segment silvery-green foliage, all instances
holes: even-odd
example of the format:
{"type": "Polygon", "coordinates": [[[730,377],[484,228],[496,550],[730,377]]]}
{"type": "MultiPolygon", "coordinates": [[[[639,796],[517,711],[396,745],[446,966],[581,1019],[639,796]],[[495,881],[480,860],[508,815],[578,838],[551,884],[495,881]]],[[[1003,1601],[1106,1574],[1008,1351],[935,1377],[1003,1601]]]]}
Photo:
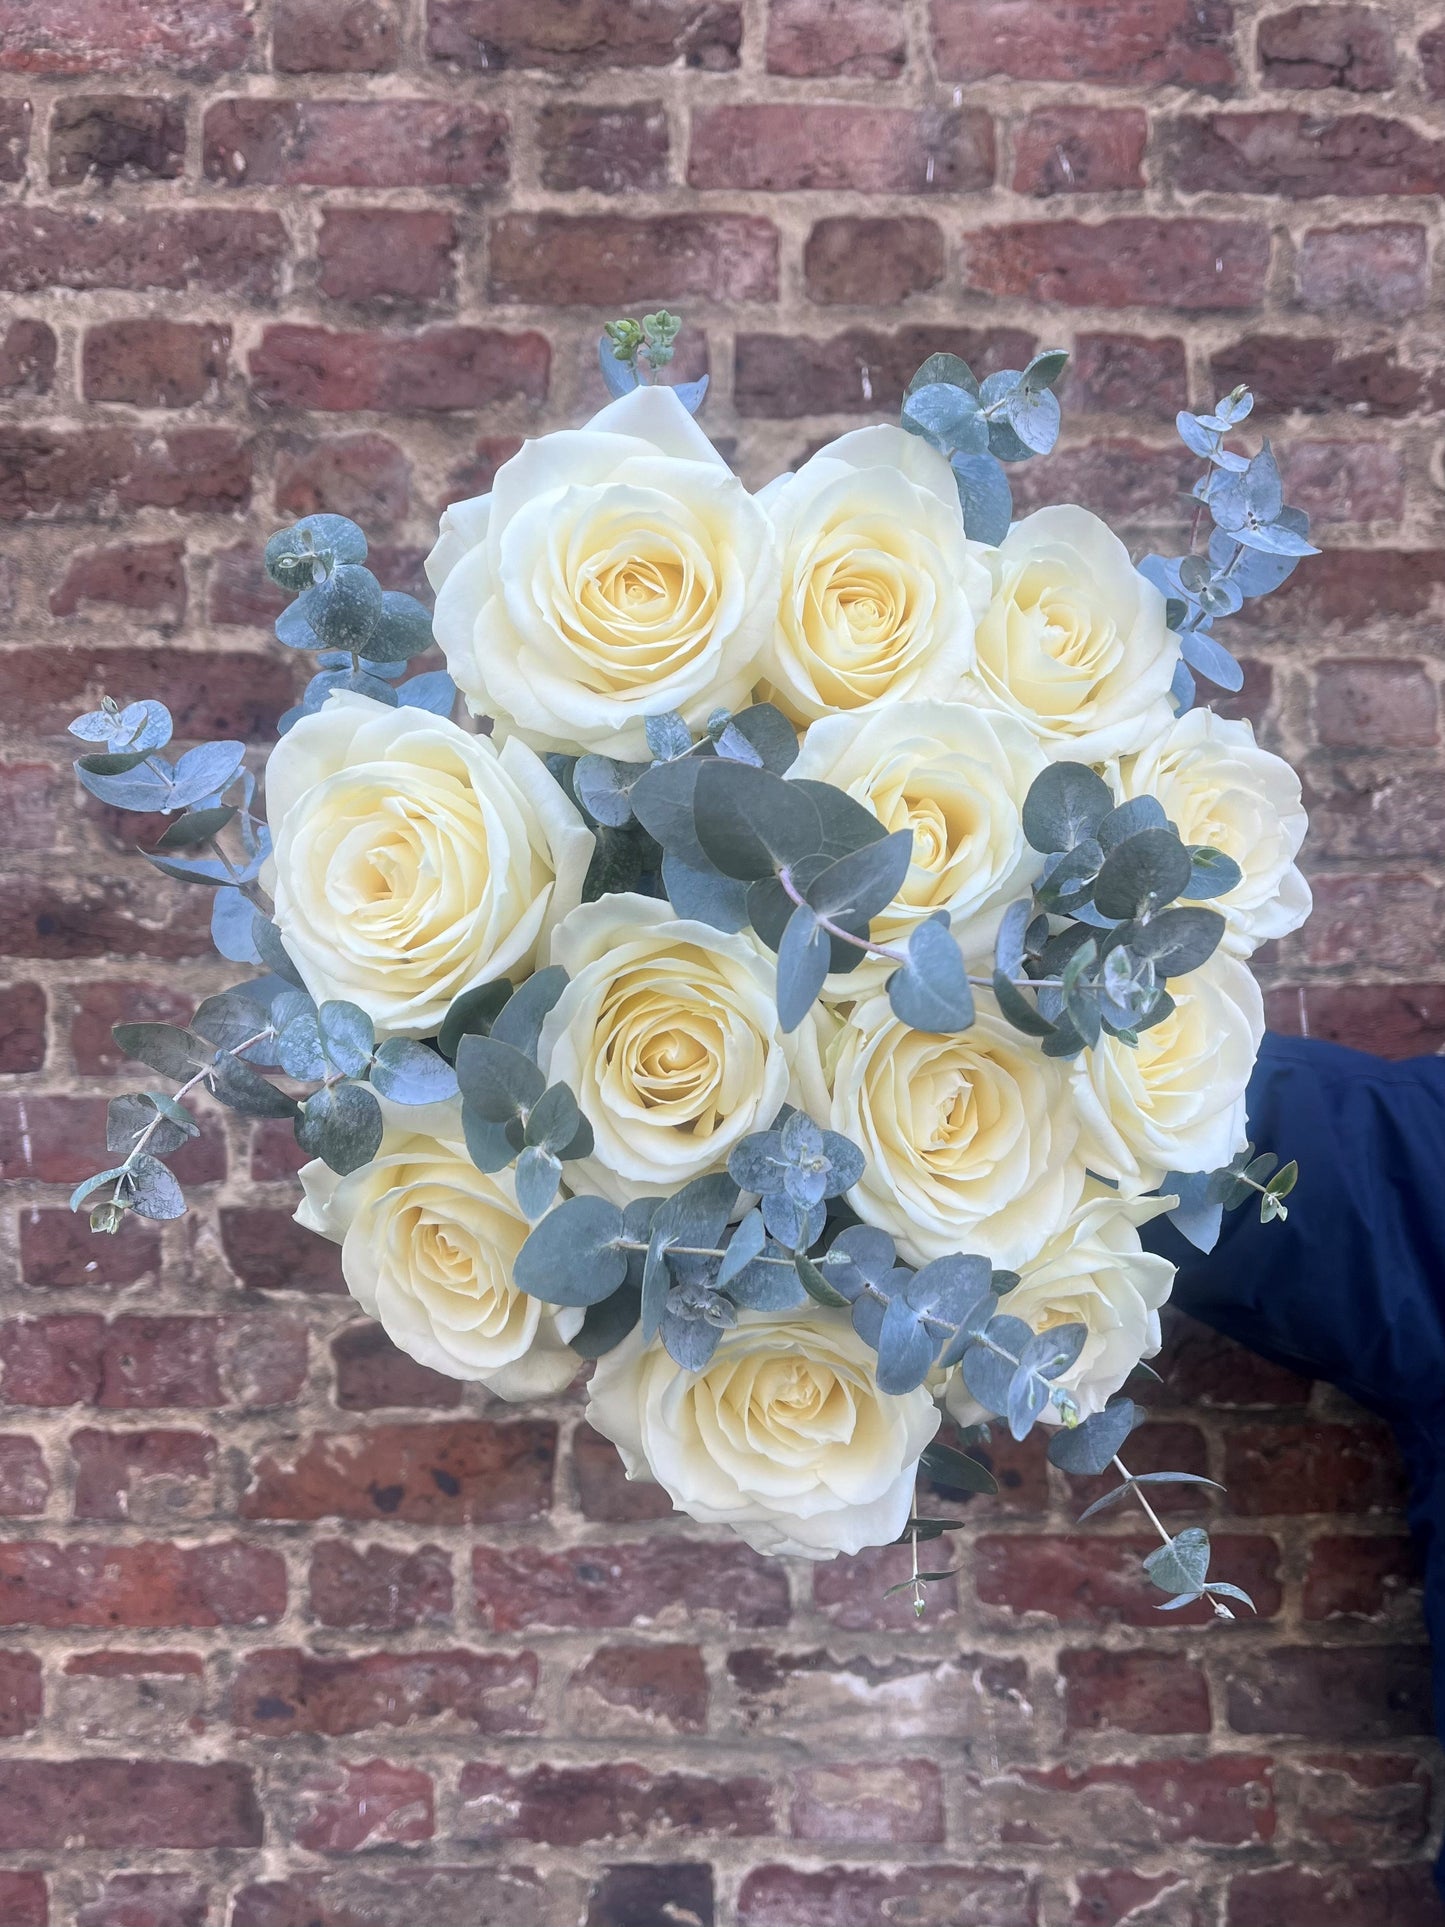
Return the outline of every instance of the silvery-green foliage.
{"type": "Polygon", "coordinates": [[[995,545],[1006,537],[1013,515],[1012,493],[1003,465],[1052,450],[1060,430],[1060,409],[1053,390],[1069,359],[1063,350],[1049,350],[1035,356],[1024,370],[999,371],[979,381],[961,358],[947,353],[931,355],[912,378],[902,404],[901,426],[929,443],[949,460],[955,479],[967,534],[976,540],[995,545]]]}

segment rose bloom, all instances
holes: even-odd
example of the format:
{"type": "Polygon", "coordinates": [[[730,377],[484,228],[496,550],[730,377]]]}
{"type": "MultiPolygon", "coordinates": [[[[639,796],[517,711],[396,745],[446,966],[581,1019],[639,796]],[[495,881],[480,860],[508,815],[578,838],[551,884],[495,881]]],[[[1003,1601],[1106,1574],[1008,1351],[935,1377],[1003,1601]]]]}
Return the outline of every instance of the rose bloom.
{"type": "Polygon", "coordinates": [[[1159,801],[1187,844],[1212,846],[1234,859],[1243,873],[1237,888],[1209,902],[1228,921],[1222,947],[1239,957],[1248,957],[1258,945],[1298,929],[1313,907],[1310,889],[1295,861],[1308,827],[1299,778],[1287,761],[1258,747],[1249,721],[1224,719],[1205,707],[1184,714],[1119,769],[1119,791],[1125,800],[1149,794],[1159,801]]]}
{"type": "Polygon", "coordinates": [[[975,620],[988,600],[989,582],[978,545],[967,541],[954,478],[946,460],[920,439],[892,426],[876,426],[847,433],[814,455],[797,473],[778,477],[758,494],[777,531],[782,563],[782,587],[775,628],[763,658],[764,693],[799,724],[835,711],[871,710],[885,703],[948,696],[973,665],[975,620]]]}
{"type": "Polygon", "coordinates": [[[495,978],[527,976],[552,924],[579,901],[595,840],[540,760],[521,743],[496,744],[415,707],[388,707],[358,693],[338,692],[281,738],[266,767],[266,806],[275,846],[265,874],[285,946],[315,1000],[349,1000],[368,1012],[380,1032],[421,1037],[436,1033],[454,997],[495,978]]]}
{"type": "Polygon", "coordinates": [[[637,1330],[599,1361],[589,1386],[587,1416],[594,1427],[618,1446],[629,1478],[656,1481],[679,1509],[703,1523],[729,1525],[759,1552],[823,1559],[896,1540],[910,1515],[918,1458],[938,1428],[939,1416],[925,1388],[894,1398],[876,1389],[876,1355],[856,1334],[847,1315],[817,1309],[783,1317],[744,1310],[701,1372],[687,1372],[658,1345],[644,1346],[637,1330]]]}
{"type": "Polygon", "coordinates": [[[595,1131],[595,1154],[567,1165],[569,1185],[625,1204],[635,1198],[671,1192],[699,1174],[722,1169],[740,1137],[769,1127],[790,1090],[790,1063],[777,1022],[774,961],[749,939],[676,917],[666,902],[633,894],[613,894],[572,911],[554,933],[551,960],[567,969],[571,981],[543,1023],[538,1056],[549,1083],[567,1082],[595,1131]]]}
{"type": "Polygon", "coordinates": [[[518,1290],[512,1280],[512,1264],[531,1227],[517,1205],[510,1173],[482,1174],[470,1160],[463,1137],[459,1102],[410,1108],[386,1104],[387,1129],[377,1159],[343,1178],[315,1159],[300,1170],[304,1198],[295,1215],[298,1223],[340,1244],[343,1274],[351,1294],[398,1348],[424,1365],[454,1378],[480,1382],[503,1399],[514,1401],[557,1394],[569,1384],[580,1362],[567,1343],[584,1321],[581,1309],[548,1306],[518,1290]]]}
{"type": "Polygon", "coordinates": [[[1135,570],[1125,546],[1100,518],[1074,505],[1040,509],[1014,525],[1002,545],[986,554],[993,581],[993,597],[978,624],[976,680],[989,702],[1017,713],[1037,736],[1052,760],[1094,761],[1137,750],[1169,725],[1174,712],[1167,696],[1179,657],[1179,640],[1166,628],[1164,595],[1135,570]]]}
{"type": "Polygon", "coordinates": [[[798,1035],[809,1045],[797,1057],[803,1107],[819,1122],[850,1137],[865,1153],[868,1169],[847,1200],[863,1221],[889,1232],[906,1262],[917,1265],[956,1251],[985,1255],[996,1265],[1013,1270],[1032,1259],[1064,1222],[1081,1196],[1085,1175],[1078,1123],[1066,1069],[1005,1023],[982,992],[973,1026],[947,1036],[914,1031],[894,1018],[885,994],[873,995],[845,1017],[817,1008],[798,1035]]]}
{"type": "Polygon", "coordinates": [[[1212,1171],[1225,1166],[1246,1143],[1246,1089],[1265,1028],[1261,992],[1248,966],[1219,950],[1204,966],[1168,984],[1176,1009],[1161,1022],[1139,1032],[1137,1047],[1107,1035],[1076,1060],[1073,1075],[1075,1098],[1089,1138],[1088,1163],[1100,1176],[1117,1181],[1127,1193],[1151,1190],[1170,1172],[1212,1171]]]}
{"type": "MultiPolygon", "coordinates": [[[[1001,1300],[1000,1313],[1020,1318],[1037,1334],[1064,1324],[1083,1323],[1089,1332],[1077,1361],[1055,1381],[1073,1395],[1082,1419],[1101,1410],[1141,1360],[1156,1356],[1161,1344],[1159,1310],[1171,1292],[1175,1268],[1169,1261],[1143,1250],[1137,1226],[1168,1209],[1168,1201],[1150,1197],[1122,1202],[1111,1194],[1087,1198],[1024,1271],[1019,1284],[1001,1300]]],[[[955,1370],[948,1378],[943,1398],[949,1414],[962,1426],[981,1422],[986,1415],[955,1370]]],[[[1052,1406],[1045,1417],[1058,1418],[1052,1406]]]]}
{"type": "Polygon", "coordinates": [[[586,427],[532,439],[498,471],[491,494],[448,508],[426,569],[437,594],[434,629],[454,678],[475,714],[493,714],[503,735],[517,733],[536,748],[646,758],[644,716],[676,708],[697,729],[714,709],[745,704],[776,602],[777,568],[768,520],[669,387],[642,387],[605,407],[586,427]]]}
{"type": "MultiPolygon", "coordinates": [[[[949,912],[952,932],[967,955],[990,950],[1005,906],[1016,897],[1028,894],[1044,863],[1023,838],[1021,811],[1030,783],[1047,762],[1036,740],[1015,717],[955,703],[899,703],[858,716],[828,716],[811,724],[790,776],[824,781],[845,790],[878,817],[889,832],[913,831],[913,860],[902,888],[891,906],[872,921],[873,941],[902,947],[915,926],[941,909],[949,912]]],[[[853,972],[831,979],[829,988],[856,998],[895,966],[872,958],[853,972]]]]}

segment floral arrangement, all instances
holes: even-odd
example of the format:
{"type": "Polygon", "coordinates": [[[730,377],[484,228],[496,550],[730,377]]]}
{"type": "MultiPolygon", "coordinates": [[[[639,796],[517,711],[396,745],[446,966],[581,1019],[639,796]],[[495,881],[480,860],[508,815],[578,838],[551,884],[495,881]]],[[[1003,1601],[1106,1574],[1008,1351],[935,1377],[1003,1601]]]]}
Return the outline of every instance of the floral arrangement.
{"type": "Polygon", "coordinates": [[[920,1471],[948,1498],[995,1489],[984,1457],[991,1424],[1021,1439],[1042,1421],[1057,1466],[1120,1478],[1090,1510],[1135,1497],[1161,1534],[1144,1568],[1172,1605],[1245,1596],[1211,1574],[1204,1530],[1166,1531],[1146,1488],[1191,1474],[1130,1474],[1121,1452],[1143,1413],[1125,1389],[1157,1346],[1174,1267],[1144,1248],[1139,1227],[1165,1212],[1204,1249],[1243,1200],[1282,1217],[1294,1172],[1245,1142],[1245,1090],[1264,1026],[1251,951],[1303,922],[1311,899],[1294,861],[1306,828],[1296,775],[1237,722],[1195,706],[1196,675],[1237,690],[1242,674],[1213,628],[1314,551],[1270,453],[1228,446],[1252,405],[1242,389],[1177,425],[1202,464],[1189,554],[1139,564],[1096,515],[1065,505],[1014,518],[1006,466],[1054,445],[1062,351],[980,380],[954,355],[932,355],[908,387],[900,423],[850,431],[751,495],[694,420],[707,383],[665,385],[679,322],[666,312],[612,324],[599,346],[613,400],[586,426],[527,441],[483,497],[449,507],[427,566],[436,611],[377,584],[355,524],[316,514],[272,536],[265,569],[294,598],[275,626],[281,644],[316,654],[316,670],[257,783],[238,742],[201,743],[169,761],[170,716],[152,699],[79,718],[79,781],[105,803],[172,818],[148,860],[168,877],[213,890],[216,948],[262,973],[201,1004],[189,1026],[119,1025],[123,1050],[180,1087],[117,1097],[109,1108],[111,1166],[75,1191],[99,1231],[185,1209],[166,1156],[200,1128],[184,1100],[203,1091],[246,1115],[290,1119],[307,1154],[298,1221],[338,1243],[349,1290],[406,1353],[510,1401],[559,1394],[589,1359],[588,1419],[683,1511],[769,1552],[818,1558],[911,1540],[915,1603],[924,1604],[917,1544],[956,1523],[914,1511],[920,1471]],[[448,671],[406,672],[436,640],[448,671]]]}

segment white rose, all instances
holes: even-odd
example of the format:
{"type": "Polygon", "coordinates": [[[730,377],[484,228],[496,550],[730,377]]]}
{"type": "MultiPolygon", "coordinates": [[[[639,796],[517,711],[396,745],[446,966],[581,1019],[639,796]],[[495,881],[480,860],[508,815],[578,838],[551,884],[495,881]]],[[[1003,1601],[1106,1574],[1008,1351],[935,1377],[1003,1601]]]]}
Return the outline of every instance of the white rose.
{"type": "Polygon", "coordinates": [[[265,875],[284,943],[313,998],[350,1000],[366,1011],[381,1032],[421,1037],[435,1034],[455,996],[500,976],[527,976],[552,924],[578,902],[595,841],[542,762],[520,742],[498,747],[444,718],[344,691],[330,696],[319,712],[298,721],[272,751],[266,771],[266,807],[275,847],[265,875]]]}
{"type": "Polygon", "coordinates": [[[974,1025],[962,1033],[939,1035],[914,1031],[893,1017],[886,995],[872,996],[845,1018],[817,1010],[798,1035],[813,1046],[798,1052],[803,1105],[816,1120],[854,1140],[868,1159],[864,1177],[847,1198],[861,1219],[890,1233],[904,1259],[915,1265],[957,1251],[986,1255],[995,1265],[1013,1270],[1032,1259],[1068,1217],[1082,1193],[1085,1177],[1079,1126],[1065,1068],[1007,1025],[981,994],[974,1025]]]}
{"type": "Polygon", "coordinates": [[[1119,769],[1120,794],[1126,799],[1147,795],[1157,798],[1187,844],[1205,844],[1223,851],[1241,866],[1242,880],[1235,889],[1209,903],[1227,919],[1223,948],[1246,958],[1261,944],[1293,931],[1305,921],[1312,907],[1311,890],[1294,861],[1308,830],[1299,778],[1287,761],[1258,747],[1249,721],[1224,719],[1205,707],[1187,712],[1119,769]]]}
{"type": "Polygon", "coordinates": [[[1175,1009],[1161,1022],[1140,1032],[1135,1047],[1107,1035],[1075,1061],[1073,1076],[1076,1099],[1089,1138],[1089,1168],[1132,1192],[1151,1190],[1170,1172],[1211,1171],[1226,1166],[1247,1141],[1245,1096],[1264,1030],[1263,999],[1247,965],[1219,950],[1204,966],[1169,983],[1175,1009]]]}
{"type": "Polygon", "coordinates": [[[644,716],[675,708],[699,729],[714,708],[745,703],[776,603],[777,568],[768,521],[670,388],[644,386],[605,407],[586,427],[532,439],[498,471],[491,495],[449,507],[426,569],[437,596],[434,629],[453,676],[474,712],[494,715],[503,734],[517,733],[535,747],[645,759],[644,716]]]}
{"type": "Polygon", "coordinates": [[[569,1185],[625,1204],[635,1198],[671,1192],[698,1175],[723,1168],[740,1137],[769,1127],[789,1093],[790,1067],[776,1013],[774,961],[749,939],[676,917],[665,901],[616,893],[574,910],[554,932],[551,961],[566,968],[571,981],[543,1024],[538,1057],[549,1083],[567,1082],[595,1131],[595,1154],[567,1165],[569,1185]]]}
{"type": "MultiPolygon", "coordinates": [[[[893,904],[872,922],[873,941],[901,946],[915,926],[940,910],[949,912],[952,932],[967,954],[991,950],[1003,909],[1015,898],[1029,893],[1044,861],[1027,843],[1020,824],[1024,796],[1047,760],[1032,734],[1014,717],[956,702],[894,704],[865,714],[823,717],[810,726],[790,776],[824,781],[847,791],[892,831],[913,831],[913,860],[903,886],[893,904]]],[[[830,980],[830,988],[857,997],[894,966],[872,959],[853,972],[830,980]]]]}
{"type": "Polygon", "coordinates": [[[832,712],[872,709],[883,703],[948,696],[973,665],[975,620],[988,599],[989,583],[979,546],[966,540],[956,485],[946,460],[928,445],[898,428],[881,426],[849,432],[818,452],[795,474],[783,474],[759,493],[777,531],[782,564],[782,587],[775,628],[762,665],[767,695],[800,724],[832,712]]]}
{"type": "Polygon", "coordinates": [[[993,705],[1008,708],[1028,723],[1053,760],[1095,761],[1140,749],[1173,719],[1168,693],[1179,656],[1178,638],[1166,628],[1164,595],[1134,569],[1125,546],[1100,518],[1074,505],[1043,508],[1016,523],[999,548],[987,554],[994,594],[977,627],[977,681],[993,705]]]}
{"type": "Polygon", "coordinates": [[[937,1429],[939,1414],[923,1387],[903,1397],[887,1397],[876,1388],[876,1357],[843,1314],[816,1310],[782,1317],[744,1310],[701,1372],[686,1372],[657,1344],[644,1347],[637,1331],[599,1361],[589,1386],[587,1419],[619,1447],[629,1478],[657,1481],[680,1510],[702,1523],[729,1525],[759,1552],[823,1559],[896,1540],[910,1515],[918,1457],[937,1429]]]}
{"type": "MultiPolygon", "coordinates": [[[[1166,1210],[1166,1201],[1151,1198],[1122,1202],[1111,1195],[1084,1200],[1066,1224],[1023,1271],[1019,1285],[1002,1299],[1001,1312],[1022,1319],[1036,1334],[1063,1324],[1082,1323],[1089,1332],[1077,1361],[1056,1382],[1072,1394],[1083,1419],[1103,1409],[1141,1359],[1153,1357],[1161,1347],[1159,1310],[1170,1294],[1175,1268],[1168,1260],[1144,1251],[1136,1227],[1166,1210]]],[[[950,1416],[961,1425],[977,1424],[986,1416],[957,1371],[947,1381],[943,1399],[950,1416]]]]}
{"type": "Polygon", "coordinates": [[[340,1243],[343,1275],[354,1298],[404,1353],[451,1378],[481,1382],[503,1399],[514,1401],[557,1394],[569,1384],[581,1362],[567,1343],[583,1323],[583,1311],[546,1305],[518,1290],[512,1279],[512,1264],[531,1227],[516,1203],[510,1174],[483,1175],[470,1160],[462,1134],[459,1103],[406,1109],[387,1105],[387,1131],[376,1160],[343,1178],[315,1159],[299,1173],[305,1195],[295,1217],[304,1226],[340,1243]]]}

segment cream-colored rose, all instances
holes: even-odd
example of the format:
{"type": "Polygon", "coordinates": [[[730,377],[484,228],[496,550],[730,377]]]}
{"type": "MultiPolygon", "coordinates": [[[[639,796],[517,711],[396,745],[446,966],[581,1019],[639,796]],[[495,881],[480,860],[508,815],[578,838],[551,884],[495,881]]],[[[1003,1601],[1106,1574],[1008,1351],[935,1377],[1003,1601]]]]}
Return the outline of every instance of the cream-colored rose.
{"type": "Polygon", "coordinates": [[[1239,886],[1209,903],[1228,920],[1222,946],[1233,954],[1247,958],[1260,944],[1292,932],[1304,922],[1313,906],[1310,889],[1294,860],[1308,830],[1298,775],[1285,760],[1258,747],[1249,721],[1224,719],[1205,707],[1187,712],[1119,769],[1120,794],[1127,799],[1147,795],[1157,798],[1186,843],[1210,845],[1234,859],[1243,873],[1239,886]]]}
{"type": "Polygon", "coordinates": [[[319,712],[298,721],[272,751],[266,774],[266,804],[275,847],[265,875],[284,943],[313,998],[350,1000],[366,1011],[382,1033],[420,1037],[435,1034],[456,995],[495,978],[527,976],[552,924],[578,902],[595,841],[542,762],[520,742],[497,746],[438,716],[347,692],[331,694],[319,712]]]}
{"type": "Polygon", "coordinates": [[[574,910],[554,932],[551,960],[568,970],[570,982],[543,1024],[538,1057],[550,1083],[567,1082],[594,1129],[595,1155],[568,1163],[568,1184],[624,1204],[637,1197],[668,1193],[702,1173],[722,1169],[739,1138],[769,1127],[789,1093],[790,1065],[777,1019],[774,960],[749,939],[676,917],[665,901],[616,893],[574,910]]]}
{"type": "MultiPolygon", "coordinates": [[[[1089,1332],[1077,1361],[1056,1382],[1072,1394],[1082,1419],[1102,1409],[1141,1360],[1155,1356],[1161,1345],[1159,1309],[1169,1296],[1176,1268],[1169,1261],[1143,1250],[1137,1227],[1167,1209],[1167,1201],[1153,1198],[1121,1201],[1109,1194],[1082,1201],[1066,1224],[1023,1271],[1019,1285],[1003,1298],[1001,1312],[1022,1319],[1036,1334],[1064,1324],[1082,1323],[1089,1332]]],[[[955,1370],[947,1381],[943,1399],[950,1415],[961,1425],[980,1423],[986,1415],[955,1370]]]]}
{"type": "Polygon", "coordinates": [[[883,704],[948,696],[973,665],[975,620],[988,600],[989,584],[979,545],[967,542],[954,477],[941,454],[899,428],[880,426],[849,432],[819,451],[797,473],[780,476],[759,493],[778,533],[783,584],[775,628],[763,658],[765,693],[799,724],[835,711],[869,710],[883,704]]]}
{"type": "Polygon", "coordinates": [[[877,1391],[875,1353],[856,1335],[846,1314],[817,1310],[784,1318],[745,1310],[700,1373],[685,1372],[657,1343],[644,1347],[637,1331],[600,1360],[589,1386],[588,1418],[594,1427],[617,1444],[629,1477],[662,1484],[676,1507],[703,1523],[729,1525],[759,1552],[822,1559],[894,1541],[909,1518],[918,1458],[938,1428],[939,1416],[926,1389],[893,1398],[877,1391]]]}
{"type": "Polygon", "coordinates": [[[1074,1094],[1088,1137],[1089,1168],[1131,1193],[1153,1189],[1170,1172],[1212,1171],[1224,1167],[1246,1142],[1245,1093],[1264,1031],[1263,999],[1252,973],[1244,963],[1218,950],[1204,966],[1169,983],[1176,1009],[1161,1022],[1139,1033],[1137,1047],[1107,1035],[1074,1062],[1074,1094]]]}
{"type": "Polygon", "coordinates": [[[459,1103],[407,1109],[386,1105],[387,1130],[376,1160],[343,1178],[315,1159],[300,1171],[304,1195],[296,1221],[340,1244],[343,1273],[349,1289],[365,1313],[378,1320],[394,1344],[421,1363],[456,1379],[478,1381],[507,1401],[549,1396],[567,1387],[581,1362],[567,1343],[583,1323],[583,1311],[546,1305],[518,1290],[512,1280],[512,1264],[531,1227],[516,1204],[510,1173],[485,1175],[470,1161],[462,1134],[459,1103]]]}
{"type": "Polygon", "coordinates": [[[1074,505],[1043,508],[1016,523],[1003,543],[987,557],[993,580],[992,600],[978,623],[976,681],[992,704],[1014,711],[1035,732],[1052,760],[1096,761],[1138,750],[1172,721],[1168,693],[1179,656],[1178,638],[1166,628],[1164,595],[1134,569],[1125,546],[1100,518],[1074,505]]]}
{"type": "MultiPolygon", "coordinates": [[[[1034,736],[1014,717],[960,703],[897,703],[865,714],[828,716],[811,724],[790,776],[824,781],[848,791],[891,831],[913,831],[913,861],[894,904],[873,921],[874,941],[902,946],[915,925],[942,909],[950,913],[952,933],[968,955],[991,950],[1003,909],[1016,897],[1029,894],[1044,860],[1027,845],[1021,826],[1022,800],[1046,760],[1034,736]]],[[[856,999],[895,966],[872,958],[855,971],[830,980],[829,991],[856,999]]]]}
{"type": "Polygon", "coordinates": [[[949,1036],[916,1032],[893,1017],[886,995],[873,996],[844,1017],[818,1009],[798,1034],[806,1045],[797,1058],[803,1107],[819,1122],[852,1138],[868,1159],[864,1177],[847,1198],[861,1219],[890,1233],[905,1260],[915,1265],[957,1251],[984,1255],[1000,1267],[1016,1269],[1033,1258],[1065,1221],[1081,1196],[1085,1174],[1078,1122],[1065,1069],[1004,1022],[982,991],[974,1025],[949,1036]]]}
{"type": "Polygon", "coordinates": [[[700,729],[713,709],[745,703],[776,604],[777,567],[768,520],[670,388],[642,387],[605,407],[586,427],[529,440],[498,472],[491,494],[448,508],[426,569],[438,596],[433,629],[472,712],[495,716],[502,735],[517,733],[536,748],[646,758],[644,717],[674,708],[700,729]]]}

